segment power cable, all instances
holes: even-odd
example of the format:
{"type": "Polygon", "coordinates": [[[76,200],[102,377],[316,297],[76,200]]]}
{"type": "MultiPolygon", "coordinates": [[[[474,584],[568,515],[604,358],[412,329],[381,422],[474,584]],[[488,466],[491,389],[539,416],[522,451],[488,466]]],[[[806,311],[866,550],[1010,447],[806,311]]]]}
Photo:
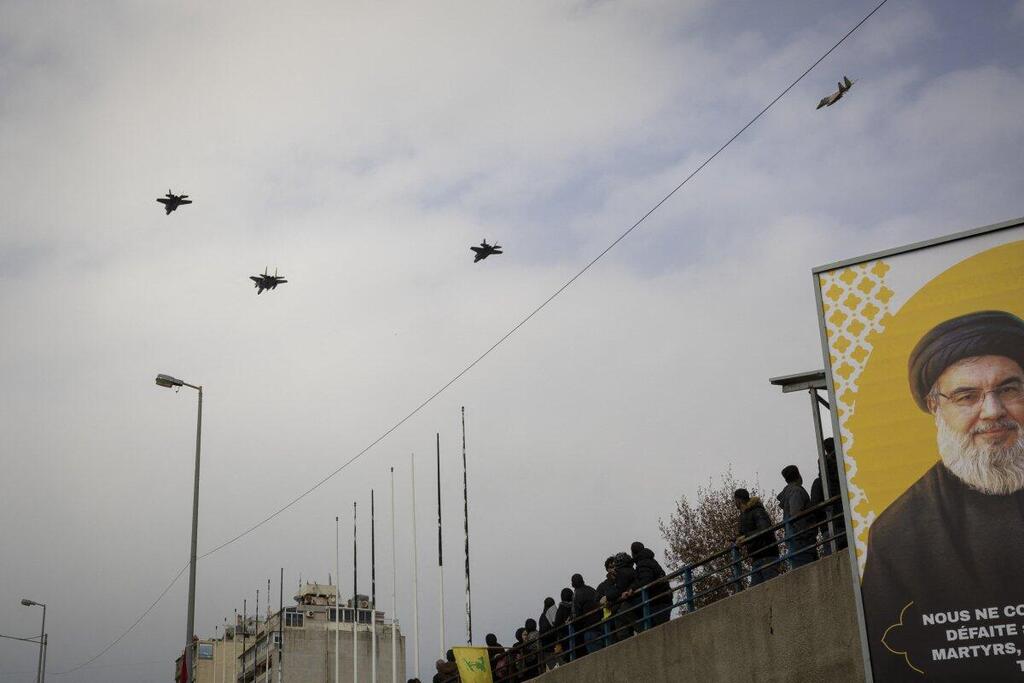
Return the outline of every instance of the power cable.
{"type": "MultiPolygon", "coordinates": [[[[486,350],[442,386],[364,448],[288,503],[242,532],[199,556],[203,559],[232,544],[268,523],[329,481],[394,432],[482,361],[540,312],[643,223],[757,121],[889,1],[882,0],[878,4],[808,68],[785,88],[740,129],[658,202],[581,269],[486,350]]],[[[108,651],[133,629],[153,608],[183,573],[184,567],[148,609],[116,640],[82,666],[54,675],[61,675],[76,671],[108,651]]]]}
{"type": "Polygon", "coordinates": [[[83,663],[73,668],[59,672],[52,672],[51,675],[58,676],[66,675],[77,671],[87,666],[99,658],[115,646],[135,628],[155,607],[182,575],[189,566],[188,561],[147,609],[116,639],[98,653],[83,663]]]}

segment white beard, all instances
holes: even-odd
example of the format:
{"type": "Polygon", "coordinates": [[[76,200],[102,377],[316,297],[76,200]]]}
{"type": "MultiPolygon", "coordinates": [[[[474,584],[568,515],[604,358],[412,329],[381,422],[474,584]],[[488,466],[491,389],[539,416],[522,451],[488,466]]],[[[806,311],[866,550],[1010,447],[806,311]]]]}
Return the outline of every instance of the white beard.
{"type": "Polygon", "coordinates": [[[945,421],[940,412],[936,412],[937,440],[939,453],[946,468],[970,487],[980,492],[991,495],[1008,495],[1024,489],[1024,428],[1006,417],[1002,422],[1016,426],[1018,434],[1017,439],[1008,446],[979,446],[973,443],[974,431],[965,434],[954,431],[945,421]]]}

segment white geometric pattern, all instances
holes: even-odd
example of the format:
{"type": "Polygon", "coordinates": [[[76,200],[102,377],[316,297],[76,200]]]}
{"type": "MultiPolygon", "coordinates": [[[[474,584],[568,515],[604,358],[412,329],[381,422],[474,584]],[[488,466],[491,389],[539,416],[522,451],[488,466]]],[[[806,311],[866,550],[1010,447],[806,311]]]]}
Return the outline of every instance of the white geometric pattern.
{"type": "Polygon", "coordinates": [[[846,427],[847,420],[854,413],[859,379],[873,349],[867,338],[873,333],[882,332],[889,317],[893,291],[886,286],[885,277],[891,267],[879,259],[847,268],[819,274],[819,280],[836,402],[836,409],[839,420],[857,556],[861,574],[866,560],[867,531],[875,517],[874,511],[865,511],[867,501],[864,492],[856,483],[857,467],[853,438],[846,427]]]}

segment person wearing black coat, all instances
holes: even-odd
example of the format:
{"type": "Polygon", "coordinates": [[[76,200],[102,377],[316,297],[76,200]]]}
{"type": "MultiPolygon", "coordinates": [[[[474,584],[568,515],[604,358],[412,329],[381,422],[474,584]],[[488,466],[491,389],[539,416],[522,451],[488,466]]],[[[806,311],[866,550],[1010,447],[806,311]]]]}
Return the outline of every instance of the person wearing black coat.
{"type": "Polygon", "coordinates": [[[560,663],[565,663],[569,660],[565,654],[570,650],[569,629],[569,623],[572,617],[573,590],[567,587],[562,589],[560,596],[561,600],[557,607],[553,624],[555,633],[554,652],[557,656],[551,665],[556,665],[560,663]]]}
{"type": "Polygon", "coordinates": [[[611,583],[607,584],[603,592],[605,603],[615,615],[614,630],[616,642],[630,636],[634,633],[635,614],[632,608],[638,602],[636,598],[630,596],[629,591],[633,584],[636,576],[631,556],[621,551],[610,559],[612,566],[611,583]]]}
{"type": "MultiPolygon", "coordinates": [[[[829,522],[830,517],[835,535],[835,541],[837,549],[847,548],[847,542],[845,534],[845,521],[842,502],[825,507],[818,516],[822,538],[830,537],[829,522]]],[[[831,498],[837,496],[841,493],[837,460],[833,437],[828,437],[823,442],[823,448],[827,472],[827,480],[831,498]]],[[[819,464],[819,473],[812,484],[810,494],[810,506],[817,506],[825,501],[821,472],[819,464]]],[[[821,547],[822,555],[830,553],[829,543],[821,547]]]]}
{"type": "MultiPolygon", "coordinates": [[[[542,662],[553,666],[554,664],[552,657],[557,631],[554,626],[557,610],[554,599],[551,596],[544,599],[543,610],[538,620],[539,628],[540,644],[542,656],[542,662]]],[[[546,666],[541,668],[550,668],[546,666]]]]}
{"type": "Polygon", "coordinates": [[[574,574],[571,578],[571,584],[573,588],[573,626],[578,636],[576,640],[577,650],[575,656],[579,657],[585,654],[596,652],[601,647],[599,626],[602,616],[601,608],[595,589],[585,583],[581,574],[574,574]]]}
{"type": "Polygon", "coordinates": [[[491,670],[493,675],[496,669],[496,662],[498,658],[503,656],[504,652],[504,648],[498,641],[495,634],[491,633],[488,633],[485,638],[491,670]]]}
{"type": "MultiPolygon", "coordinates": [[[[647,548],[640,541],[636,541],[631,544],[631,554],[635,567],[635,576],[629,590],[631,594],[635,596],[642,602],[645,589],[648,601],[649,626],[656,626],[668,621],[670,617],[672,598],[671,589],[668,582],[664,580],[665,572],[655,557],[653,551],[647,548]]],[[[642,606],[637,609],[637,618],[642,620],[644,611],[642,606]]]]}
{"type": "Polygon", "coordinates": [[[734,502],[739,512],[737,544],[742,545],[751,561],[752,572],[750,578],[750,585],[755,586],[777,575],[778,571],[778,564],[771,564],[779,559],[779,551],[775,534],[766,530],[772,527],[772,522],[760,499],[756,496],[752,498],[746,489],[737,489],[734,493],[734,502]]]}

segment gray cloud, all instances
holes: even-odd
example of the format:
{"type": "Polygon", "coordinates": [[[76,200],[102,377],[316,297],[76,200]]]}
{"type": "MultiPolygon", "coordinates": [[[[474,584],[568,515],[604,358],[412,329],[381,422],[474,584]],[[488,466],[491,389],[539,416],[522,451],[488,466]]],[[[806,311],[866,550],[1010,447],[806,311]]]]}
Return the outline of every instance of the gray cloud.
{"type": "MultiPolygon", "coordinates": [[[[201,549],[210,549],[276,509],[356,453],[497,339],[646,210],[867,10],[837,3],[810,16],[802,3],[780,5],[774,20],[756,3],[744,14],[714,5],[647,2],[492,5],[239,5],[5,4],[0,22],[0,102],[0,186],[5,187],[0,302],[5,324],[0,495],[17,517],[1,531],[0,633],[32,633],[38,616],[16,604],[21,596],[50,602],[51,672],[84,661],[129,625],[187,559],[195,396],[153,387],[153,374],[166,371],[206,385],[201,549]],[[278,266],[290,284],[256,298],[246,277],[278,266]],[[191,194],[197,203],[165,217],[153,200],[169,187],[191,194]],[[483,237],[502,241],[507,254],[473,266],[467,246],[483,237]]],[[[378,590],[390,612],[386,468],[397,465],[400,617],[411,630],[408,453],[417,452],[424,667],[437,650],[432,536],[432,434],[443,433],[449,633],[460,633],[458,407],[468,412],[476,629],[506,638],[525,615],[509,604],[539,605],[576,571],[595,577],[604,556],[638,538],[659,548],[656,523],[678,496],[732,464],[739,475],[772,487],[790,460],[812,473],[814,453],[805,400],[778,395],[766,377],[822,365],[808,269],[821,263],[1020,214],[1021,58],[1003,49],[1005,12],[981,12],[964,38],[947,6],[905,2],[885,9],[678,197],[504,346],[381,445],[272,523],[200,563],[198,629],[206,634],[284,566],[288,584],[333,573],[333,520],[376,489],[380,505],[378,590]],[[844,72],[862,79],[840,106],[816,112],[813,105],[844,72]],[[976,48],[969,64],[948,64],[952,37],[976,48]]],[[[182,639],[184,581],[98,666],[165,660],[166,666],[87,669],[61,680],[85,683],[166,680],[182,639]]],[[[32,651],[0,641],[0,672],[33,670],[32,651]]]]}

